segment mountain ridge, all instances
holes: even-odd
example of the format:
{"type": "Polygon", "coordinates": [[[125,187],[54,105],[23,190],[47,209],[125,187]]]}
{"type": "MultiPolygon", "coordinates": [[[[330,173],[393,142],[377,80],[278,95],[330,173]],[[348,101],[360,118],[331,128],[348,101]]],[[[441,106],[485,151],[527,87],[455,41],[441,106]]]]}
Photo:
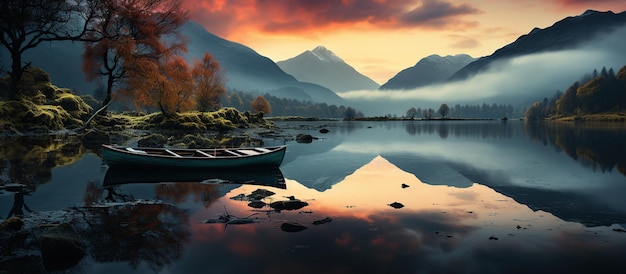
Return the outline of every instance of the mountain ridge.
{"type": "Polygon", "coordinates": [[[413,67],[407,68],[401,71],[389,80],[378,89],[383,90],[388,90],[411,89],[445,81],[457,71],[476,59],[466,54],[448,55],[443,57],[436,54],[434,54],[421,59],[413,67]]]}
{"type": "Polygon", "coordinates": [[[333,52],[322,46],[317,46],[315,49],[306,51],[294,57],[275,63],[284,71],[300,81],[317,84],[328,88],[336,92],[344,92],[354,90],[362,90],[377,89],[380,85],[368,77],[360,73],[333,52]]]}
{"type": "Polygon", "coordinates": [[[491,55],[482,57],[462,68],[447,79],[451,81],[463,80],[487,69],[489,65],[495,61],[529,54],[570,49],[576,48],[578,46],[593,39],[590,34],[598,36],[603,33],[608,33],[620,27],[626,26],[626,11],[619,13],[614,13],[611,11],[602,12],[593,10],[588,10],[579,15],[567,17],[556,22],[549,27],[543,29],[536,27],[531,30],[528,34],[522,35],[513,42],[502,47],[495,51],[491,55]]]}

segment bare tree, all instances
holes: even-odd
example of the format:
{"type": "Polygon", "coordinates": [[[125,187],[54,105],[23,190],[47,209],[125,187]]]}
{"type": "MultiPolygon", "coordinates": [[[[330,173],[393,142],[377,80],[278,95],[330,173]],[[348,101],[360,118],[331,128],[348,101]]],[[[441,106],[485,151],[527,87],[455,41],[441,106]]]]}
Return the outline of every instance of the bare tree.
{"type": "Polygon", "coordinates": [[[41,42],[64,40],[78,40],[91,30],[90,26],[94,21],[101,1],[79,0],[0,0],[0,44],[7,49],[11,57],[11,67],[8,73],[11,79],[8,96],[9,99],[17,99],[21,96],[19,86],[25,69],[32,63],[23,61],[22,56],[27,50],[37,47],[41,42]]]}

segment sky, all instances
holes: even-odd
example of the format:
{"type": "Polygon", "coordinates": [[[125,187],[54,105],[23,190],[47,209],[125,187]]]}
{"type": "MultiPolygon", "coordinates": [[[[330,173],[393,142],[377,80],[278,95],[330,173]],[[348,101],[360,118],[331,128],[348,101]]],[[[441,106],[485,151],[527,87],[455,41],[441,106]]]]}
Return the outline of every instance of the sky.
{"type": "Polygon", "coordinates": [[[358,71],[381,85],[403,69],[413,66],[421,59],[433,54],[445,55],[468,54],[474,57],[486,56],[537,27],[545,28],[566,17],[578,15],[589,9],[604,11],[610,10],[617,13],[626,10],[626,0],[524,0],[514,1],[492,0],[291,0],[183,0],[184,7],[188,10],[190,18],[201,23],[208,31],[221,37],[247,46],[276,62],[288,59],[321,45],[332,51],[358,71]]]}

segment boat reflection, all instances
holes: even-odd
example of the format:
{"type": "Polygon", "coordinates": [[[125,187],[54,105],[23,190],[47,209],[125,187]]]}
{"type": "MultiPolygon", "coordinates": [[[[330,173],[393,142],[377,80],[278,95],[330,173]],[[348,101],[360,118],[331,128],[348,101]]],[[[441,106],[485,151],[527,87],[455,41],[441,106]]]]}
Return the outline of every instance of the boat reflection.
{"type": "Polygon", "coordinates": [[[216,171],[214,170],[191,170],[169,169],[136,169],[116,168],[112,167],[107,170],[103,182],[103,187],[109,187],[118,185],[138,183],[163,183],[178,182],[212,184],[234,184],[257,185],[269,186],[284,189],[286,188],[284,176],[279,168],[266,168],[216,171]]]}

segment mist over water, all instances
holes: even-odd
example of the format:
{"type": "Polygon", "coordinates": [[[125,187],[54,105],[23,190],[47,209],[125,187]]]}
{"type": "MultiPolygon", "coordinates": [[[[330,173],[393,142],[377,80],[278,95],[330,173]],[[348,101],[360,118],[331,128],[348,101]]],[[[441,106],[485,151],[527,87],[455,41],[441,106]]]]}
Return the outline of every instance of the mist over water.
{"type": "Polygon", "coordinates": [[[540,100],[546,97],[551,98],[558,91],[564,91],[575,82],[596,69],[600,72],[603,67],[614,69],[615,73],[626,64],[626,51],[622,48],[626,41],[626,27],[597,38],[593,41],[575,49],[547,52],[522,56],[493,62],[487,70],[464,80],[441,84],[437,84],[410,90],[363,90],[346,92],[338,94],[353,104],[367,115],[381,115],[392,114],[403,115],[406,110],[412,107],[431,108],[437,109],[443,102],[449,105],[459,104],[463,105],[468,104],[473,105],[485,103],[510,104],[517,108],[525,108],[533,102],[540,100]]]}

